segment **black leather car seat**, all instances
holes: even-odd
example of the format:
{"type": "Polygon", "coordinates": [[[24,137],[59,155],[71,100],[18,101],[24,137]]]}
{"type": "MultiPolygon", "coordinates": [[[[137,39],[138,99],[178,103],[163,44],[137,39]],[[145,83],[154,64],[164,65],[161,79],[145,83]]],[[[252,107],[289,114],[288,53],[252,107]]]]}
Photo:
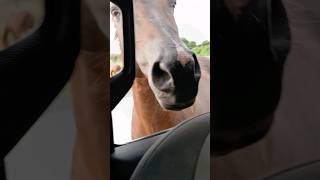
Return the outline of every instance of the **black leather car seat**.
{"type": "Polygon", "coordinates": [[[165,134],[153,144],[143,157],[137,166],[130,180],[205,180],[210,180],[210,113],[207,113],[183,122],[165,134]]]}

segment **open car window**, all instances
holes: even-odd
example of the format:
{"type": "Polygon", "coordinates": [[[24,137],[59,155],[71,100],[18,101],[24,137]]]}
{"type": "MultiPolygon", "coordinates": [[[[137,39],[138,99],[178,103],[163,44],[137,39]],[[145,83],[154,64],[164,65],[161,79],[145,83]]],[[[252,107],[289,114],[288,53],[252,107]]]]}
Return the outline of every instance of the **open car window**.
{"type": "MultiPolygon", "coordinates": [[[[170,128],[184,120],[203,113],[210,111],[210,30],[210,1],[206,0],[185,2],[179,1],[156,0],[152,4],[141,0],[133,0],[134,13],[135,45],[135,52],[136,70],[134,84],[117,106],[112,110],[113,130],[113,138],[115,144],[124,144],[153,134],[170,128]],[[178,90],[168,90],[171,91],[176,91],[178,95],[174,94],[172,98],[180,99],[175,103],[161,104],[157,92],[160,86],[165,85],[160,81],[173,81],[178,82],[178,90]],[[171,79],[165,79],[173,75],[171,74],[162,74],[165,71],[158,65],[165,61],[169,62],[168,67],[176,60],[181,61],[185,60],[191,64],[192,73],[187,73],[178,65],[178,70],[173,72],[174,74],[180,70],[183,72],[171,79]],[[197,79],[200,73],[202,78],[197,83],[185,84],[190,79],[197,79]],[[192,93],[199,93],[193,104],[191,99],[192,93]],[[160,67],[157,71],[152,69],[157,67],[160,67]],[[178,77],[178,76],[186,77],[184,79],[178,77]],[[164,59],[160,59],[162,55],[164,59]]],[[[110,9],[110,76],[112,77],[121,72],[123,65],[123,59],[121,55],[121,44],[124,43],[121,38],[122,34],[122,22],[118,20],[121,15],[121,10],[114,11],[111,4],[110,9]]]]}
{"type": "Polygon", "coordinates": [[[123,49],[123,47],[121,47],[120,40],[123,39],[123,35],[122,31],[116,31],[116,29],[121,29],[123,28],[122,21],[122,12],[120,8],[115,4],[111,2],[110,3],[110,38],[110,77],[111,77],[121,72],[121,71],[123,67],[123,58],[121,55],[121,49],[123,49]]]}

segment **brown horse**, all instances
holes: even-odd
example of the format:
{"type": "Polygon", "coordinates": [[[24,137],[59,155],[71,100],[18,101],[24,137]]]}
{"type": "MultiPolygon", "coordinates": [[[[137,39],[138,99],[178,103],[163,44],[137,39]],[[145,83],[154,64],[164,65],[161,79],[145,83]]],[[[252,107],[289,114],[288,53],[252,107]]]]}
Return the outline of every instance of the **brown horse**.
{"type": "MultiPolygon", "coordinates": [[[[174,17],[175,0],[158,0],[154,1],[140,0],[134,0],[134,16],[136,48],[136,77],[132,89],[134,102],[132,124],[132,138],[134,139],[148,135],[158,131],[173,127],[180,122],[192,116],[210,111],[210,86],[209,82],[210,78],[209,58],[198,58],[184,45],[179,36],[178,29],[174,17]]],[[[110,10],[115,27],[117,36],[120,42],[120,50],[123,44],[122,34],[122,22],[121,13],[117,6],[111,4],[110,10]]]]}
{"type": "Polygon", "coordinates": [[[110,65],[110,77],[114,76],[116,74],[121,71],[122,67],[121,69],[121,66],[116,64],[117,65],[110,65]]]}

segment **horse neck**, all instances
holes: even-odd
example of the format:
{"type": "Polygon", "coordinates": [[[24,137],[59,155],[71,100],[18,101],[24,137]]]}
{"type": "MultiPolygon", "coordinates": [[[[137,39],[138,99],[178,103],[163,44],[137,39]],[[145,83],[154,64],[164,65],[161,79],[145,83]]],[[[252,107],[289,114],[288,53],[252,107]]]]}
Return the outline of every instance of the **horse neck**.
{"type": "Polygon", "coordinates": [[[147,78],[143,77],[136,77],[133,84],[132,89],[134,102],[133,113],[133,120],[132,127],[133,131],[132,134],[133,138],[137,138],[145,136],[155,132],[170,128],[175,125],[181,120],[180,116],[177,112],[171,111],[167,111],[162,108],[157,101],[148,83],[147,78]]]}

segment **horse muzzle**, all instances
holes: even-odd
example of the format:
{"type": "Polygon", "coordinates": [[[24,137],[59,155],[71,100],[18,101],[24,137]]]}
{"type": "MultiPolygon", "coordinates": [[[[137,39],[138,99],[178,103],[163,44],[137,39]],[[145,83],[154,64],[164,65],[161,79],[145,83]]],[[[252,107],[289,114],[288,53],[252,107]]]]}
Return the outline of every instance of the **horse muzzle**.
{"type": "Polygon", "coordinates": [[[200,68],[198,61],[195,55],[194,54],[187,56],[188,55],[178,56],[173,60],[162,60],[155,62],[152,68],[151,75],[151,80],[150,84],[160,105],[165,109],[170,110],[181,110],[190,106],[194,103],[198,90],[198,86],[201,75],[200,68]]]}

